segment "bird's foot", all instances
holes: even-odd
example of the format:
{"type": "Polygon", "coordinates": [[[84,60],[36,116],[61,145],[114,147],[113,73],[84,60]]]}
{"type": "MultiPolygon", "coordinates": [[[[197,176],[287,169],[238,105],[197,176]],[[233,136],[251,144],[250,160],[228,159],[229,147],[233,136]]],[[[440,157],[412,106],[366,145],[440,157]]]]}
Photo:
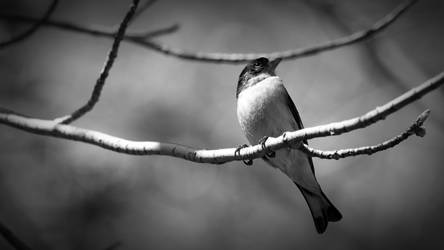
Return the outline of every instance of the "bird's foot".
{"type": "MultiPolygon", "coordinates": [[[[240,151],[242,148],[249,147],[249,145],[245,144],[238,146],[235,151],[235,156],[240,154],[240,151]]],[[[253,160],[251,159],[245,159],[247,160],[242,160],[245,165],[250,166],[253,164],[253,160]]]]}
{"type": "Polygon", "coordinates": [[[275,153],[275,152],[271,150],[266,148],[265,143],[269,137],[267,136],[262,137],[259,141],[259,142],[264,150],[266,150],[266,151],[265,155],[270,158],[274,158],[276,154],[275,153]]]}

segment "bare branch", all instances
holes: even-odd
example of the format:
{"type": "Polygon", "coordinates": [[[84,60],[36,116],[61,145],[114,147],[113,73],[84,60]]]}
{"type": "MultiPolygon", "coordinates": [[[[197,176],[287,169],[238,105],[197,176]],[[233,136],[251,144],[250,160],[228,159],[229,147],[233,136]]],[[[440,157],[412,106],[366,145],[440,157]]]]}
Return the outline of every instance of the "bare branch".
{"type": "Polygon", "coordinates": [[[46,11],[42,18],[35,21],[34,24],[25,31],[22,33],[6,41],[0,42],[0,49],[19,42],[25,39],[30,36],[35,32],[44,24],[45,24],[56,8],[57,5],[59,1],[57,0],[53,0],[49,7],[46,11]]]}
{"type": "Polygon", "coordinates": [[[406,131],[399,135],[381,143],[376,145],[370,146],[366,146],[357,148],[341,149],[340,150],[324,151],[316,149],[310,147],[306,144],[302,144],[300,148],[303,152],[313,157],[317,157],[323,159],[337,159],[344,158],[352,156],[363,155],[363,154],[370,155],[380,151],[382,151],[395,146],[405,140],[409,137],[414,134],[421,137],[425,136],[425,130],[422,125],[428,117],[430,113],[430,110],[426,110],[418,116],[416,120],[406,131]]]}
{"type": "Polygon", "coordinates": [[[116,35],[111,49],[109,53],[105,64],[95,85],[91,96],[87,103],[75,111],[71,114],[67,116],[56,119],[56,122],[66,124],[68,124],[79,118],[91,110],[92,110],[95,105],[98,101],[103,87],[115,60],[117,56],[120,43],[123,38],[128,24],[135,12],[136,11],[139,0],[133,0],[133,1],[129,9],[124,18],[120,24],[118,31],[116,35]]]}
{"type": "Polygon", "coordinates": [[[194,60],[207,62],[224,63],[244,63],[260,57],[266,57],[271,59],[280,58],[283,60],[287,60],[310,56],[314,55],[318,53],[335,49],[362,41],[371,37],[377,33],[382,31],[395,21],[399,17],[418,0],[408,0],[394,9],[394,10],[378,21],[373,26],[366,30],[360,31],[347,36],[308,47],[304,48],[267,53],[245,53],[247,54],[233,53],[232,54],[220,53],[191,52],[177,48],[171,47],[167,45],[150,41],[146,41],[145,43],[152,48],[167,55],[175,56],[184,59],[194,60]]]}
{"type": "Polygon", "coordinates": [[[0,221],[0,234],[7,240],[9,244],[15,248],[17,250],[31,250],[31,248],[29,247],[21,240],[10,230],[4,225],[0,221]]]}
{"type": "MultiPolygon", "coordinates": [[[[85,27],[67,22],[46,20],[43,25],[50,27],[59,28],[65,30],[82,33],[94,36],[104,37],[111,38],[115,39],[116,32],[114,28],[106,30],[102,28],[85,27]]],[[[128,33],[124,36],[124,40],[139,40],[150,39],[162,35],[171,34],[179,29],[179,24],[174,24],[163,28],[159,28],[151,31],[135,32],[128,33]]],[[[30,22],[32,23],[37,21],[37,19],[33,17],[28,17],[19,15],[11,14],[0,14],[0,19],[2,19],[19,22],[30,22]]]]}
{"type": "Polygon", "coordinates": [[[153,141],[132,141],[116,137],[96,131],[85,129],[63,124],[59,124],[55,121],[32,118],[28,117],[0,108],[0,123],[33,133],[79,141],[99,146],[103,148],[122,153],[137,155],[167,155],[192,161],[197,162],[218,164],[236,160],[241,160],[258,158],[263,156],[270,150],[276,150],[296,144],[305,139],[338,135],[354,130],[366,127],[381,120],[410,103],[411,103],[440,86],[444,83],[444,71],[382,106],[370,111],[362,116],[338,122],[303,129],[291,132],[286,132],[282,135],[278,137],[269,137],[265,143],[265,148],[260,144],[240,149],[239,153],[235,153],[237,148],[230,148],[210,150],[198,150],[190,147],[177,144],[157,142],[153,141]]]}
{"type": "MultiPolygon", "coordinates": [[[[267,57],[271,59],[278,58],[285,60],[300,58],[314,55],[318,53],[335,49],[362,41],[367,39],[382,31],[395,21],[414,4],[418,0],[408,0],[397,7],[381,19],[372,25],[369,29],[357,32],[347,36],[304,48],[267,53],[216,53],[194,52],[187,51],[179,48],[175,48],[164,44],[143,38],[126,36],[125,40],[156,51],[183,59],[217,63],[243,63],[259,57],[267,57]]],[[[83,27],[75,24],[59,21],[52,20],[44,23],[45,25],[92,35],[108,37],[111,37],[110,33],[100,30],[83,27]]],[[[35,22],[36,20],[30,17],[1,15],[0,18],[5,18],[11,20],[30,22],[35,22]]]]}

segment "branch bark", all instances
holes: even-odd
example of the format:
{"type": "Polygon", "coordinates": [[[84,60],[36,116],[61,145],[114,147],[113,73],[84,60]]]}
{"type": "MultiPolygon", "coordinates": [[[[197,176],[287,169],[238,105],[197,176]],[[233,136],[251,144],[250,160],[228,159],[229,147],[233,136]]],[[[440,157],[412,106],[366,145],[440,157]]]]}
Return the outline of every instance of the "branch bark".
{"type": "Polygon", "coordinates": [[[342,121],[285,133],[278,137],[269,137],[266,142],[264,147],[260,144],[240,149],[239,153],[235,154],[236,148],[230,148],[210,150],[198,149],[178,144],[166,143],[151,141],[132,141],[95,131],[58,123],[51,120],[46,120],[27,117],[5,109],[0,109],[0,123],[36,134],[38,134],[84,142],[117,152],[135,155],[167,155],[195,162],[219,164],[231,161],[259,158],[265,155],[269,150],[276,150],[296,144],[303,140],[308,139],[338,135],[355,130],[366,127],[381,120],[405,106],[411,103],[437,88],[444,83],[444,71],[418,86],[406,92],[402,95],[381,106],[374,109],[361,116],[342,121]]]}

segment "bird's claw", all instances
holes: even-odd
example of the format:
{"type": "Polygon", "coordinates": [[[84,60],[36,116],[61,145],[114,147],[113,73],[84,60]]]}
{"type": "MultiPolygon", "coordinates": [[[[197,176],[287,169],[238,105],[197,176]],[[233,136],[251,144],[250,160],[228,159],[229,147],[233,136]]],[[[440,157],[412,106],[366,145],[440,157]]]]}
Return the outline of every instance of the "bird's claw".
{"type": "MultiPolygon", "coordinates": [[[[240,151],[242,148],[249,147],[249,145],[245,144],[238,146],[235,151],[235,156],[240,154],[240,151]]],[[[248,159],[246,160],[242,160],[245,165],[250,166],[253,164],[253,160],[252,159],[248,159]]]]}
{"type": "Polygon", "coordinates": [[[259,142],[264,150],[266,150],[266,151],[265,155],[270,158],[274,158],[276,154],[275,153],[275,152],[271,150],[266,148],[265,143],[269,137],[267,136],[262,137],[259,141],[259,142]]]}

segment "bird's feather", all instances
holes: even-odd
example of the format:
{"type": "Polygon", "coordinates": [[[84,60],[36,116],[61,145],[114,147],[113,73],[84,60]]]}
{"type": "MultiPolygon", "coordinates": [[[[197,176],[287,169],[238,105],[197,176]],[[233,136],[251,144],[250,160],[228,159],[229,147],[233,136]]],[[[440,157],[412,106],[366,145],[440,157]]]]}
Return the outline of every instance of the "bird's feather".
{"type": "MultiPolygon", "coordinates": [[[[305,128],[304,127],[302,121],[302,120],[296,107],[290,96],[286,90],[285,87],[284,89],[286,93],[286,102],[294,118],[298,125],[299,129],[305,128]]],[[[311,169],[315,174],[315,171],[312,159],[311,157],[307,155],[309,163],[311,167],[311,169]]],[[[303,143],[308,144],[307,140],[303,140],[303,143]]]]}

